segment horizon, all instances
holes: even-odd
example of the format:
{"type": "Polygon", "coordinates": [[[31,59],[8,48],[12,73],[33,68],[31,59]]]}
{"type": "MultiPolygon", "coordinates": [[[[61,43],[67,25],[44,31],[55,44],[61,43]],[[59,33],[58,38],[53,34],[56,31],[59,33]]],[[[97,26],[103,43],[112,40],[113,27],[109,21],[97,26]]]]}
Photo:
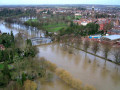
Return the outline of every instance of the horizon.
{"type": "Polygon", "coordinates": [[[82,6],[87,5],[91,5],[100,6],[98,5],[105,6],[120,6],[120,5],[116,5],[104,4],[10,4],[6,5],[8,4],[4,5],[6,4],[2,5],[0,3],[0,6],[32,6],[39,5],[37,6],[47,5],[45,6],[50,5],[50,6],[55,5],[62,5],[60,6],[68,5],[72,5],[70,6],[75,5],[84,5],[82,6]]]}
{"type": "Polygon", "coordinates": [[[32,1],[26,0],[9,0],[11,1],[7,0],[0,0],[0,6],[3,5],[76,5],[77,3],[77,5],[81,4],[88,5],[120,5],[120,0],[110,0],[112,1],[106,0],[98,0],[100,1],[96,0],[83,0],[85,1],[79,0],[64,0],[66,1],[62,0],[61,1],[59,0],[50,0],[52,1],[46,0],[47,1],[41,0],[30,0],[32,1]]]}

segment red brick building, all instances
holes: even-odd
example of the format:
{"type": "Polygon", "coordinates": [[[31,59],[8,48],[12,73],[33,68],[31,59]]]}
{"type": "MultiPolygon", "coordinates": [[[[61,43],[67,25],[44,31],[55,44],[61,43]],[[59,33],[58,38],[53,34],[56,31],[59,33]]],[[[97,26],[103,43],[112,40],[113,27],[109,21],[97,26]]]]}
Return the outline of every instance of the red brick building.
{"type": "Polygon", "coordinates": [[[74,20],[73,22],[79,25],[83,25],[86,26],[87,24],[92,22],[92,20],[90,19],[82,19],[78,20],[74,20]]]}
{"type": "Polygon", "coordinates": [[[99,30],[103,30],[105,25],[111,22],[111,20],[109,19],[104,18],[101,18],[97,19],[97,25],[98,23],[100,27],[99,30]]]}

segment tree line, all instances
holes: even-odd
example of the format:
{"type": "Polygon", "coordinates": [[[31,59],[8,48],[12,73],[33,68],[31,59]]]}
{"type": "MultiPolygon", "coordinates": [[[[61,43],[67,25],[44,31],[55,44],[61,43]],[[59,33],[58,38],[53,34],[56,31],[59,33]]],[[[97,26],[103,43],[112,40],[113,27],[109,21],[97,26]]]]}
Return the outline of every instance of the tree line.
{"type": "Polygon", "coordinates": [[[70,26],[65,29],[64,28],[59,31],[61,32],[59,32],[61,36],[67,34],[69,35],[74,34],[76,37],[78,35],[85,36],[93,34],[101,33],[99,31],[99,25],[94,23],[90,23],[85,26],[76,24],[75,25],[72,21],[70,25],[70,26]]]}
{"type": "Polygon", "coordinates": [[[102,57],[106,60],[108,60],[108,56],[111,55],[114,57],[113,60],[113,62],[118,63],[119,65],[120,61],[120,47],[118,46],[112,47],[112,44],[108,42],[102,41],[100,42],[96,40],[92,41],[91,41],[87,38],[82,38],[81,36],[77,36],[71,35],[73,36],[69,35],[65,35],[60,37],[60,41],[62,44],[63,48],[67,49],[67,46],[68,45],[73,46],[69,48],[68,48],[70,51],[68,52],[72,53],[73,51],[71,48],[73,47],[84,51],[89,53],[89,52],[96,56],[96,55],[99,56],[99,51],[102,51],[102,56],[99,57],[102,57]]]}

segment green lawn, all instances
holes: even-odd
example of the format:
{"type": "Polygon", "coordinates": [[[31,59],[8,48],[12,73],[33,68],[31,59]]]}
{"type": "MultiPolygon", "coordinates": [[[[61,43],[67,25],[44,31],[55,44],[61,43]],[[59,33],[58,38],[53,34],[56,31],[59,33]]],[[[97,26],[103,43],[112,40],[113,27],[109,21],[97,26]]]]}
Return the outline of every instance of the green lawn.
{"type": "Polygon", "coordinates": [[[74,18],[79,19],[83,16],[77,16],[74,18]]]}
{"type": "MultiPolygon", "coordinates": [[[[67,26],[67,24],[65,23],[61,23],[55,24],[57,23],[50,23],[52,24],[44,25],[43,24],[43,29],[47,30],[49,32],[56,32],[63,28],[66,28],[67,26]]],[[[31,22],[38,22],[38,20],[36,19],[31,19],[27,21],[25,21],[31,25],[31,22]]],[[[70,19],[72,17],[67,17],[70,19]]]]}
{"type": "Polygon", "coordinates": [[[36,19],[29,19],[29,20],[25,22],[38,22],[38,20],[36,19]]]}
{"type": "Polygon", "coordinates": [[[45,29],[46,30],[49,32],[56,32],[63,28],[66,28],[68,26],[64,23],[60,23],[58,24],[51,24],[43,26],[45,29]]]}
{"type": "Polygon", "coordinates": [[[52,32],[56,32],[63,28],[66,28],[64,27],[57,27],[53,28],[50,28],[46,31],[52,32]]]}

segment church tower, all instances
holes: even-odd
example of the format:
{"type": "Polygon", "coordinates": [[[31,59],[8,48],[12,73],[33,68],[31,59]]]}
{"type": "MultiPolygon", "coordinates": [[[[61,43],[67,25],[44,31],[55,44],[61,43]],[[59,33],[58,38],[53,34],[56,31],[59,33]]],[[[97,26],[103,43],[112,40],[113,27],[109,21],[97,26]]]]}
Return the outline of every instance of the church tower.
{"type": "Polygon", "coordinates": [[[94,19],[95,13],[95,9],[93,5],[92,7],[92,19],[94,19]]]}

